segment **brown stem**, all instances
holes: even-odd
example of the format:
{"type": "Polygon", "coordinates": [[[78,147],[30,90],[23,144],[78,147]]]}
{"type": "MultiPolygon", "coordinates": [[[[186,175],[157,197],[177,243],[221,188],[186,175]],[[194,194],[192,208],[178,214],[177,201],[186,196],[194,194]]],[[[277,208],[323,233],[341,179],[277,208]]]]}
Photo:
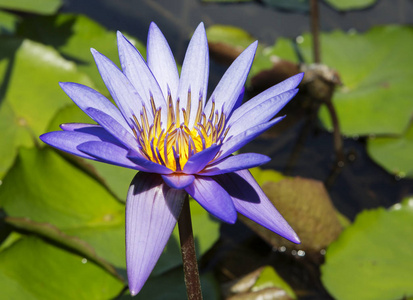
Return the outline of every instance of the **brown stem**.
{"type": "Polygon", "coordinates": [[[311,22],[311,29],[313,40],[313,55],[314,63],[320,63],[321,61],[320,54],[320,50],[319,29],[319,18],[318,1],[316,0],[311,0],[310,6],[311,22]]]}
{"type": "Polygon", "coordinates": [[[183,261],[184,275],[187,292],[188,300],[202,300],[202,295],[197,261],[193,234],[189,202],[189,197],[190,196],[186,195],[181,213],[178,222],[179,235],[180,235],[181,252],[183,261]]]}

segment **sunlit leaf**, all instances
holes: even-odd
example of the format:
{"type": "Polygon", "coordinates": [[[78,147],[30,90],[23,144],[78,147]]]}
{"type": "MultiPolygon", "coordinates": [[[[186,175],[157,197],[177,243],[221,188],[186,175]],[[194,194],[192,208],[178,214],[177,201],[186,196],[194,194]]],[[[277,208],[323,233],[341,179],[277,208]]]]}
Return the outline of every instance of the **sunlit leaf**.
{"type": "Polygon", "coordinates": [[[53,49],[32,41],[2,37],[0,41],[0,137],[2,143],[0,150],[0,177],[1,179],[14,160],[17,148],[21,146],[31,147],[38,141],[38,136],[44,132],[49,122],[58,110],[71,102],[58,85],[58,81],[74,81],[86,84],[91,83],[87,76],[77,70],[75,64],[64,59],[53,49]]]}
{"type": "Polygon", "coordinates": [[[326,263],[321,267],[323,283],[332,296],[337,299],[373,299],[377,300],[400,299],[413,296],[413,289],[411,271],[413,267],[413,234],[413,198],[405,200],[388,210],[381,208],[362,212],[357,217],[354,223],[345,230],[335,243],[331,244],[326,253],[326,263]]]}
{"type": "Polygon", "coordinates": [[[18,240],[0,252],[0,287],[2,298],[7,299],[36,299],[40,300],[55,299],[108,299],[113,298],[120,293],[123,287],[123,283],[93,263],[86,260],[81,256],[74,254],[52,245],[34,236],[28,236],[18,240]]]}
{"type": "MultiPolygon", "coordinates": [[[[97,255],[107,260],[116,266],[124,267],[124,205],[120,203],[101,185],[95,180],[80,170],[72,166],[53,151],[47,148],[42,150],[30,149],[22,149],[15,164],[5,178],[0,191],[0,203],[9,217],[27,217],[35,222],[52,224],[64,233],[68,235],[77,237],[85,241],[95,249],[97,255]]],[[[33,231],[37,231],[34,227],[33,231]]]]}
{"type": "Polygon", "coordinates": [[[326,2],[334,8],[341,11],[350,10],[363,9],[372,5],[378,1],[379,0],[325,0],[326,2]]]}
{"type": "Polygon", "coordinates": [[[412,156],[413,152],[413,123],[402,136],[390,137],[377,137],[368,139],[367,148],[370,156],[379,164],[389,172],[402,178],[406,176],[409,177],[413,177],[413,160],[412,156]]]}
{"type": "MultiPolygon", "coordinates": [[[[413,104],[412,100],[413,88],[410,82],[413,75],[413,62],[410,57],[413,50],[413,28],[397,26],[384,26],[375,28],[363,34],[346,34],[338,31],[321,35],[322,47],[322,55],[323,63],[337,70],[344,85],[335,92],[333,101],[337,111],[343,133],[352,136],[374,134],[402,134],[406,128],[413,112],[413,104]]],[[[301,46],[308,61],[310,61],[310,39],[307,34],[301,46]]],[[[320,111],[320,118],[328,129],[332,128],[330,117],[325,108],[320,111]]]]}
{"type": "Polygon", "coordinates": [[[0,8],[4,8],[4,9],[21,11],[25,12],[41,14],[45,15],[49,15],[55,13],[61,6],[63,2],[62,0],[35,0],[37,1],[29,0],[0,0],[0,8]]]}

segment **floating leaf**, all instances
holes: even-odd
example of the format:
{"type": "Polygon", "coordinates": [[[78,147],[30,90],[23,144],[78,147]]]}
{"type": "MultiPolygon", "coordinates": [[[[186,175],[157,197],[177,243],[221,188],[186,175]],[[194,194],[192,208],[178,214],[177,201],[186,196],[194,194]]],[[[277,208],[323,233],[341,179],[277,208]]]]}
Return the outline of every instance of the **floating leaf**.
{"type": "Polygon", "coordinates": [[[9,246],[0,252],[0,287],[2,298],[7,299],[39,299],[43,300],[60,298],[65,299],[106,299],[113,298],[120,293],[123,287],[123,283],[93,263],[86,260],[81,256],[69,252],[45,242],[38,237],[28,236],[19,239],[9,246]]]}
{"type": "Polygon", "coordinates": [[[64,1],[61,0],[39,0],[35,1],[31,0],[0,0],[0,8],[4,8],[4,9],[21,11],[30,13],[34,13],[46,15],[54,14],[60,8],[64,1]]]}
{"type": "Polygon", "coordinates": [[[367,149],[371,158],[383,167],[389,172],[401,178],[406,177],[413,177],[413,161],[412,157],[413,151],[413,123],[402,136],[396,137],[384,137],[368,138],[367,149]]]}
{"type": "MultiPolygon", "coordinates": [[[[384,26],[375,28],[363,34],[347,34],[338,31],[321,35],[322,47],[322,55],[323,63],[337,70],[344,85],[335,92],[333,101],[336,108],[339,120],[344,134],[350,136],[374,134],[402,134],[408,125],[413,111],[413,104],[411,96],[413,92],[413,87],[410,82],[413,75],[413,62],[410,57],[413,50],[413,28],[398,26],[384,26]]],[[[320,118],[328,129],[332,129],[330,117],[326,109],[321,109],[320,118]]],[[[301,46],[308,61],[310,61],[310,39],[307,34],[301,46]]]]}
{"type": "Polygon", "coordinates": [[[327,3],[337,10],[343,11],[348,10],[364,9],[376,3],[378,1],[376,0],[325,0],[327,3]]]}
{"type": "Polygon", "coordinates": [[[14,160],[18,146],[31,147],[38,141],[38,136],[43,133],[56,111],[71,102],[58,85],[58,80],[80,82],[86,84],[91,83],[87,76],[78,72],[74,64],[64,59],[53,49],[29,40],[2,37],[0,41],[0,100],[0,139],[2,143],[0,150],[0,178],[2,178],[14,160]]]}
{"type": "MultiPolygon", "coordinates": [[[[32,149],[21,149],[15,164],[6,176],[0,191],[0,203],[9,217],[25,217],[37,223],[50,223],[66,234],[82,239],[95,249],[97,256],[101,257],[118,267],[124,267],[125,263],[124,252],[124,205],[120,203],[101,185],[95,180],[80,170],[72,166],[53,151],[47,148],[42,150],[32,149]]],[[[31,229],[36,232],[36,228],[31,229]]],[[[30,230],[29,225],[26,229],[30,230]]]]}
{"type": "Polygon", "coordinates": [[[413,296],[413,290],[411,270],[413,269],[413,198],[405,200],[388,210],[382,208],[364,211],[358,215],[353,225],[349,226],[335,242],[331,244],[327,250],[325,264],[321,267],[323,284],[335,299],[373,299],[377,300],[400,299],[413,296]]]}

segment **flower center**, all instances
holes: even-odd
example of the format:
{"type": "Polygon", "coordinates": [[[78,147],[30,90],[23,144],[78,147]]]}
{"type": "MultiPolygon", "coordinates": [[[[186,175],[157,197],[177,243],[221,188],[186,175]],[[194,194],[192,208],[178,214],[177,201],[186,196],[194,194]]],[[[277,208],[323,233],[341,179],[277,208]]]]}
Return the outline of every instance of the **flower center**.
{"type": "Polygon", "coordinates": [[[189,125],[191,109],[191,92],[188,92],[188,96],[186,108],[180,108],[180,101],[178,98],[174,108],[172,98],[169,94],[167,101],[167,121],[165,125],[161,122],[161,108],[156,109],[153,98],[151,98],[151,111],[148,112],[144,105],[139,117],[133,115],[135,128],[131,128],[140,146],[140,150],[149,160],[167,167],[174,171],[182,171],[189,158],[195,154],[215,144],[220,144],[224,138],[229,128],[224,132],[226,121],[225,113],[215,111],[215,102],[212,102],[212,107],[208,118],[203,111],[202,98],[198,99],[196,116],[192,126],[189,125]],[[148,117],[148,113],[152,113],[153,117],[153,122],[149,122],[148,117]]]}

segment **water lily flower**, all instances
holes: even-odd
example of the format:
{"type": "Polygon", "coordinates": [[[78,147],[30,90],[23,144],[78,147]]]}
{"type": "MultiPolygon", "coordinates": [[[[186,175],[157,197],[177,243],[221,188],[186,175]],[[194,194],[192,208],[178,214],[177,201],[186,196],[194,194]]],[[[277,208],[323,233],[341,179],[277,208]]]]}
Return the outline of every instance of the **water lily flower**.
{"type": "Polygon", "coordinates": [[[281,120],[283,117],[273,118],[298,91],[297,86],[304,75],[298,74],[265,91],[239,106],[245,82],[257,48],[257,41],[252,44],[231,64],[207,102],[207,87],[209,71],[208,45],[204,25],[200,24],[194,33],[187,50],[180,75],[168,43],[158,27],[153,22],[149,29],[146,61],[132,44],[118,31],[117,39],[121,69],[98,51],[91,49],[100,74],[116,105],[98,92],[86,86],[71,82],[59,83],[62,89],[96,124],[69,123],[60,125],[63,131],[49,132],[39,137],[46,143],[56,148],[81,157],[132,169],[139,171],[132,181],[127,195],[126,210],[126,252],[129,287],[132,295],[138,294],[149,276],[164,248],[175,226],[187,193],[212,215],[224,222],[235,223],[239,213],[293,242],[299,243],[297,235],[271,203],[247,169],[261,165],[271,160],[266,156],[252,153],[232,154],[250,141],[281,120]]]}

